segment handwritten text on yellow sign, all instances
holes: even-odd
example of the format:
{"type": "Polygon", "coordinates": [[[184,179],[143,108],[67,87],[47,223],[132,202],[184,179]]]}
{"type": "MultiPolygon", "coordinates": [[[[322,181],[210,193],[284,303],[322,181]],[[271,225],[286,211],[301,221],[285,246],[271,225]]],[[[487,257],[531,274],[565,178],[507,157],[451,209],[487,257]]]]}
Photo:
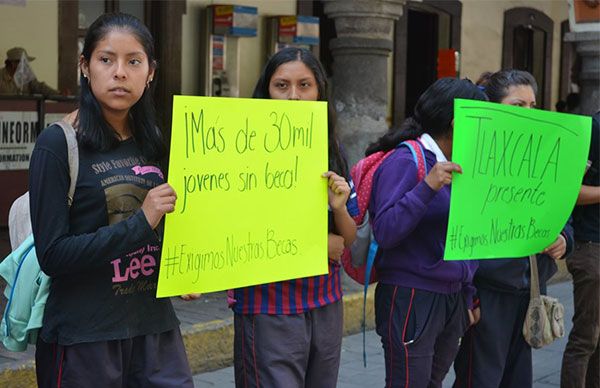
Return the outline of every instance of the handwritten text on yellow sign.
{"type": "Polygon", "coordinates": [[[326,181],[320,175],[327,170],[327,112],[325,102],[315,102],[196,97],[175,96],[174,103],[169,175],[169,182],[178,194],[175,213],[167,215],[157,296],[169,296],[192,292],[209,292],[325,273],[327,269],[327,204],[326,181]]]}

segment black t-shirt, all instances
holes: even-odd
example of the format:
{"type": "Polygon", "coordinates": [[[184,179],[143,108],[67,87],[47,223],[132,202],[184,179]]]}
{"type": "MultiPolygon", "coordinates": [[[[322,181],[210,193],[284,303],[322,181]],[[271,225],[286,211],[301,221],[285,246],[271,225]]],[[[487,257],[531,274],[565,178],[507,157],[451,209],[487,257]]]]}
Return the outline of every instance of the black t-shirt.
{"type": "MultiPolygon", "coordinates": [[[[576,240],[600,242],[600,204],[590,204],[592,205],[576,206],[573,215],[575,235],[576,240]]],[[[600,130],[600,111],[593,116],[592,123],[592,131],[589,155],[588,158],[592,163],[584,177],[583,184],[590,186],[600,186],[600,168],[599,164],[600,130]]]]}
{"type": "Polygon", "coordinates": [[[178,322],[169,298],[155,299],[160,255],[160,242],[140,209],[148,190],[164,182],[162,172],[155,164],[146,162],[132,137],[108,152],[96,152],[79,147],[79,170],[72,208],[68,208],[67,197],[70,180],[66,141],[61,128],[55,125],[44,130],[37,140],[31,159],[29,179],[32,223],[37,254],[42,270],[52,278],[49,296],[46,305],[41,336],[45,342],[67,345],[78,343],[130,338],[141,335],[159,333],[177,328],[178,322]]]}

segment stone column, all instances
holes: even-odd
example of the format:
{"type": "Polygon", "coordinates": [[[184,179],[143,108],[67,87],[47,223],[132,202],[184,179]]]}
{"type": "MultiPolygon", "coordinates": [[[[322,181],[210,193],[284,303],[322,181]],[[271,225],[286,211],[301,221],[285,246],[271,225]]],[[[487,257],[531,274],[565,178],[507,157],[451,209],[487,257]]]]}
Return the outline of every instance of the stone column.
{"type": "Polygon", "coordinates": [[[345,148],[349,164],[353,164],[363,156],[367,145],[387,130],[386,118],[388,111],[388,58],[393,48],[394,23],[402,14],[406,0],[324,0],[324,11],[335,23],[337,37],[329,43],[333,58],[333,103],[338,116],[338,135],[345,148]]]}
{"type": "Polygon", "coordinates": [[[581,100],[579,114],[592,115],[600,110],[600,31],[589,32],[570,32],[565,35],[565,42],[574,42],[577,53],[581,56],[581,71],[579,77],[580,96],[581,100]]]}

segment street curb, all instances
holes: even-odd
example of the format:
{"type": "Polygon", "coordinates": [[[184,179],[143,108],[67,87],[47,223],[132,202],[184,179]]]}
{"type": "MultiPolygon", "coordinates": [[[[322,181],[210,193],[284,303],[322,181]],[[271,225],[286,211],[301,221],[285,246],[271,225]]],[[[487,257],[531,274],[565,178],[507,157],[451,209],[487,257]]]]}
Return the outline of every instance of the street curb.
{"type": "MultiPolygon", "coordinates": [[[[234,336],[233,317],[224,319],[195,324],[189,327],[182,328],[182,334],[192,374],[206,372],[230,366],[233,364],[233,340],[234,336]]],[[[20,363],[16,363],[8,368],[0,371],[0,387],[13,388],[25,388],[36,387],[35,367],[33,359],[20,363]]],[[[344,336],[360,332],[362,327],[363,307],[363,292],[356,292],[343,296],[344,312],[344,336]]],[[[374,326],[374,286],[368,290],[366,306],[367,322],[367,330],[372,330],[374,326]]]]}
{"type": "Polygon", "coordinates": [[[36,387],[35,365],[33,360],[29,360],[18,364],[16,363],[5,369],[0,372],[0,386],[8,388],[29,388],[36,387]]]}

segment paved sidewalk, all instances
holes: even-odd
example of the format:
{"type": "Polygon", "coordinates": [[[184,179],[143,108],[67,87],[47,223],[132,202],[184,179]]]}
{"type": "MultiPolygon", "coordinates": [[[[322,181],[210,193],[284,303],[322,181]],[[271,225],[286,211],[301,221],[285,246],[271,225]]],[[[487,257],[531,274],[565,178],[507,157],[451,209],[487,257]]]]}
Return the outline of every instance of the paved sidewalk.
{"type": "MultiPolygon", "coordinates": [[[[368,331],[366,341],[366,346],[368,366],[364,369],[362,357],[362,334],[356,334],[344,338],[342,349],[342,356],[338,384],[338,388],[351,388],[380,387],[384,386],[385,371],[382,351],[379,338],[374,331],[368,331]]],[[[548,286],[548,294],[558,298],[565,306],[565,323],[566,335],[549,346],[540,350],[533,350],[533,357],[534,388],[548,388],[560,386],[560,370],[563,351],[567,342],[567,337],[572,325],[571,320],[573,313],[572,282],[567,281],[548,286]]],[[[226,388],[234,386],[233,368],[229,367],[212,372],[194,375],[195,386],[199,388],[210,387],[226,388]]],[[[452,368],[444,383],[444,388],[450,388],[454,379],[454,374],[452,368]]]]}

